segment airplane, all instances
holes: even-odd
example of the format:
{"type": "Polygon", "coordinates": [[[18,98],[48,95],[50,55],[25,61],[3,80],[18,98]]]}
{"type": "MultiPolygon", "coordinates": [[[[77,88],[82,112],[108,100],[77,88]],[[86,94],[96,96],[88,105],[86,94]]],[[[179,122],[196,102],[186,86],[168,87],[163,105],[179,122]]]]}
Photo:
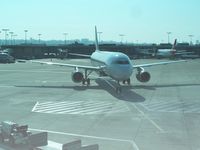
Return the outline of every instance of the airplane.
{"type": "Polygon", "coordinates": [[[154,56],[157,58],[176,58],[174,57],[179,56],[189,54],[193,54],[193,52],[179,51],[176,50],[175,47],[177,43],[177,39],[175,39],[174,44],[173,44],[171,49],[157,49],[159,50],[155,51],[154,56]]]}
{"type": "Polygon", "coordinates": [[[138,57],[136,57],[136,58],[140,57],[138,58],[152,58],[153,55],[154,57],[155,50],[153,49],[147,49],[137,48],[135,49],[138,57]]]}
{"type": "Polygon", "coordinates": [[[144,64],[136,65],[133,64],[129,57],[125,54],[120,52],[116,52],[100,51],[98,43],[97,33],[97,29],[95,25],[95,44],[96,50],[90,55],[80,54],[70,53],[68,54],[75,55],[90,58],[91,62],[92,65],[83,65],[69,64],[52,62],[38,61],[31,61],[34,63],[46,64],[51,65],[70,67],[74,68],[74,70],[72,73],[71,77],[73,82],[77,83],[81,83],[81,81],[83,85],[90,85],[90,77],[89,79],[90,74],[94,71],[98,73],[100,77],[108,76],[109,77],[117,82],[116,91],[117,93],[121,93],[121,88],[120,81],[121,83],[130,85],[130,78],[135,68],[137,71],[136,77],[138,81],[143,82],[148,82],[150,79],[150,73],[144,70],[146,69],[143,68],[147,67],[159,65],[169,64],[174,63],[183,62],[186,60],[172,61],[160,62],[144,64]],[[84,69],[84,72],[80,71],[84,69]]]}

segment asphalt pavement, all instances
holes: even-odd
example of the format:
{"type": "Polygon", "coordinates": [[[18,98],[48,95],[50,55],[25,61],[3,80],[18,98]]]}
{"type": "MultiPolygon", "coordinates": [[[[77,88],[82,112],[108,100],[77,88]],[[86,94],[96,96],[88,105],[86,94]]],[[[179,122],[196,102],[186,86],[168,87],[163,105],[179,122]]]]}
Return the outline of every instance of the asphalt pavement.
{"type": "MultiPolygon", "coordinates": [[[[151,67],[145,69],[151,73],[151,80],[146,84],[138,82],[135,77],[136,69],[131,79],[131,86],[124,86],[121,94],[117,94],[111,85],[115,85],[114,81],[107,79],[99,79],[95,73],[91,74],[91,86],[83,86],[72,81],[71,76],[72,68],[36,64],[28,62],[24,63],[6,64],[0,64],[0,121],[7,120],[13,121],[22,124],[28,124],[32,132],[48,131],[50,140],[60,143],[64,143],[78,139],[82,140],[83,145],[95,144],[99,144],[100,150],[154,150],[158,149],[167,150],[196,150],[200,149],[200,86],[200,59],[195,59],[187,62],[151,67]]],[[[69,60],[53,60],[58,62],[90,65],[89,59],[71,59],[69,60]]],[[[139,64],[151,62],[165,61],[167,60],[155,60],[151,59],[147,60],[135,60],[133,64],[139,64]]]]}

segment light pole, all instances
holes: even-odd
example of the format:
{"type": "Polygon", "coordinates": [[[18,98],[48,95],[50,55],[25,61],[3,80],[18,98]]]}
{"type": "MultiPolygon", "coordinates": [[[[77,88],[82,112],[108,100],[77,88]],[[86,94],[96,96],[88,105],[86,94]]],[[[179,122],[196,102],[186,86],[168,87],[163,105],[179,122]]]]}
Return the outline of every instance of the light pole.
{"type": "Polygon", "coordinates": [[[167,32],[168,38],[168,45],[170,42],[170,36],[171,32],[167,32]]]}
{"type": "Polygon", "coordinates": [[[24,30],[25,34],[25,44],[27,44],[27,34],[28,30],[24,30]]]}
{"type": "Polygon", "coordinates": [[[7,43],[7,31],[9,31],[9,29],[3,29],[1,30],[5,32],[5,46],[7,43]]]}
{"type": "Polygon", "coordinates": [[[30,37],[30,44],[34,44],[32,43],[33,39],[34,38],[30,37]]]}
{"type": "Polygon", "coordinates": [[[15,45],[15,37],[17,37],[17,34],[14,34],[13,37],[13,45],[15,45]]]}
{"type": "Polygon", "coordinates": [[[69,33],[63,33],[64,37],[64,42],[66,46],[66,38],[68,34],[69,33]]]}
{"type": "MultiPolygon", "coordinates": [[[[1,37],[0,39],[0,47],[1,45],[1,37]]],[[[0,33],[1,35],[1,30],[0,33]]]]}
{"type": "Polygon", "coordinates": [[[123,41],[123,37],[126,35],[122,34],[119,34],[119,35],[121,38],[121,45],[123,41]]]}
{"type": "Polygon", "coordinates": [[[40,36],[43,34],[38,34],[38,39],[40,45],[40,36]]]}
{"type": "Polygon", "coordinates": [[[8,42],[6,42],[8,46],[9,42],[9,33],[7,33],[6,36],[6,41],[8,42]]]}
{"type": "Polygon", "coordinates": [[[190,38],[190,45],[192,45],[193,44],[192,39],[194,36],[195,35],[188,35],[190,38]]]}
{"type": "Polygon", "coordinates": [[[101,43],[100,37],[103,32],[97,32],[99,36],[99,43],[101,43]]]}
{"type": "Polygon", "coordinates": [[[12,46],[13,41],[12,43],[12,39],[14,32],[9,32],[10,34],[10,43],[12,46]]]}

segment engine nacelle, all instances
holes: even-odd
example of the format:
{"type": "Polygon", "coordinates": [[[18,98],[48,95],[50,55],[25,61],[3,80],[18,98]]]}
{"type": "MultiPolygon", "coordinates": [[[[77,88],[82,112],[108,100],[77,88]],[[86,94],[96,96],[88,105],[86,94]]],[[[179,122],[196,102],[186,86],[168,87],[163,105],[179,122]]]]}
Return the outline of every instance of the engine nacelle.
{"type": "Polygon", "coordinates": [[[138,72],[136,75],[137,80],[141,82],[148,82],[150,79],[150,73],[149,72],[141,71],[143,72],[138,72]]]}
{"type": "Polygon", "coordinates": [[[76,71],[72,72],[72,73],[71,77],[73,82],[78,83],[82,82],[84,77],[83,73],[78,71],[77,69],[76,71]]]}

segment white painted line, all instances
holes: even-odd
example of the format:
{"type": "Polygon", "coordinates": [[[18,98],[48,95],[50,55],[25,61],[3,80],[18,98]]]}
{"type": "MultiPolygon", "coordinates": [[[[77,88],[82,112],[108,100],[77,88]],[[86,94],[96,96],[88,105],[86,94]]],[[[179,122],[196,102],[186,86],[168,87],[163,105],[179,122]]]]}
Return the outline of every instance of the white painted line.
{"type": "Polygon", "coordinates": [[[54,102],[44,103],[40,103],[40,105],[38,106],[45,107],[51,107],[62,106],[60,105],[65,106],[76,106],[87,107],[91,106],[94,107],[92,106],[107,105],[113,105],[113,103],[105,102],[95,102],[79,101],[72,101],[74,102],[70,101],[65,101],[63,102],[54,102]]]}
{"type": "Polygon", "coordinates": [[[143,108],[149,111],[151,111],[146,105],[142,104],[140,104],[143,108]]]}
{"type": "MultiPolygon", "coordinates": [[[[45,102],[41,102],[40,105],[50,105],[63,104],[64,102],[64,104],[69,102],[65,101],[57,102],[51,101],[47,101],[45,102]]],[[[74,101],[70,101],[69,103],[71,104],[78,103],[80,102],[74,101]]]]}
{"type": "Polygon", "coordinates": [[[56,74],[61,73],[66,74],[66,72],[62,71],[48,71],[42,70],[44,71],[40,70],[42,71],[38,70],[0,70],[0,72],[21,72],[34,73],[55,73],[56,74]]]}
{"type": "Polygon", "coordinates": [[[0,85],[0,88],[15,88],[15,86],[11,85],[0,85]]]}
{"type": "Polygon", "coordinates": [[[162,133],[166,132],[165,131],[151,119],[141,110],[134,104],[132,104],[137,110],[139,112],[143,115],[144,119],[145,118],[150,122],[162,133]]]}
{"type": "Polygon", "coordinates": [[[32,112],[34,112],[36,108],[39,103],[38,101],[37,101],[32,110],[32,112]]]}
{"type": "MultiPolygon", "coordinates": [[[[52,81],[48,80],[50,81],[37,80],[33,81],[36,83],[72,83],[72,81],[63,81],[65,80],[55,81],[57,80],[52,81]]],[[[28,82],[34,82],[32,81],[25,81],[28,82]]]]}
{"type": "Polygon", "coordinates": [[[80,103],[78,102],[73,104],[69,103],[69,104],[65,102],[66,103],[53,103],[44,105],[43,103],[40,103],[38,107],[41,108],[39,107],[44,108],[55,108],[56,107],[63,106],[67,107],[68,105],[68,107],[80,105],[80,103]]]}
{"type": "Polygon", "coordinates": [[[118,104],[117,105],[113,103],[107,102],[97,102],[97,105],[95,102],[91,101],[87,102],[88,101],[79,101],[73,102],[69,101],[66,101],[62,102],[51,102],[37,103],[37,105],[35,105],[32,111],[37,112],[43,113],[60,114],[80,114],[84,115],[88,114],[107,113],[123,112],[128,111],[128,108],[126,106],[124,109],[124,105],[118,104]]]}
{"type": "Polygon", "coordinates": [[[119,139],[115,138],[104,137],[92,136],[88,135],[78,134],[63,132],[54,131],[46,130],[39,129],[29,128],[29,130],[42,132],[46,132],[54,134],[66,135],[70,136],[81,137],[88,138],[97,139],[111,141],[123,142],[127,142],[131,144],[133,146],[134,150],[139,150],[139,149],[135,142],[132,140],[119,139]]]}
{"type": "Polygon", "coordinates": [[[183,106],[183,103],[178,102],[170,104],[168,104],[169,102],[167,103],[163,103],[164,106],[162,107],[160,104],[158,108],[155,104],[152,104],[149,106],[142,104],[139,105],[141,106],[145,109],[149,111],[159,112],[166,113],[200,113],[200,111],[199,104],[184,104],[183,106]]]}

